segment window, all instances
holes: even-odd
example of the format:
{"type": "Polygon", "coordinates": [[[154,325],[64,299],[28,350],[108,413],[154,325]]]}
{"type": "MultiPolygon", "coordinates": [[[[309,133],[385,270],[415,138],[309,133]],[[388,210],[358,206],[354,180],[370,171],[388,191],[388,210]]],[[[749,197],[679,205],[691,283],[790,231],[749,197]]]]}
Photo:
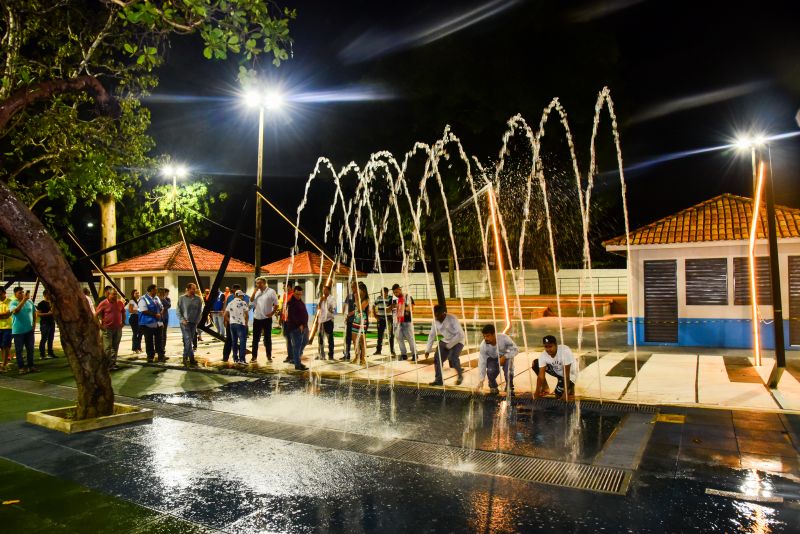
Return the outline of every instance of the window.
{"type": "Polygon", "coordinates": [[[155,278],[155,282],[154,283],[160,288],[164,288],[165,277],[161,276],[155,278]]]}
{"type": "Polygon", "coordinates": [[[685,263],[686,285],[686,305],[728,305],[727,261],[726,257],[712,259],[687,259],[685,263]]]}
{"type": "MultiPolygon", "coordinates": [[[[734,305],[751,305],[749,270],[749,258],[743,257],[738,258],[734,258],[734,305]]],[[[755,257],[756,275],[756,283],[757,305],[772,305],[769,258],[767,257],[755,257]]]]}

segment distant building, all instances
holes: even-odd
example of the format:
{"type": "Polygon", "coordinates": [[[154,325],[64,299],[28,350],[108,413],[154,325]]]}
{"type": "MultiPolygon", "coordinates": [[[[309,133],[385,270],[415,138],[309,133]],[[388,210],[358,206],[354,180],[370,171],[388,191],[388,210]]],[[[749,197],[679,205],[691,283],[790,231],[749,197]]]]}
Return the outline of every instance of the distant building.
{"type": "MultiPolygon", "coordinates": [[[[636,331],[637,342],[646,345],[706,346],[739,348],[752,347],[752,316],[748,253],[753,203],[752,199],[729,194],[723,194],[632,231],[630,235],[632,277],[630,284],[628,305],[634,320],[628,324],[628,342],[632,343],[633,327],[636,331]]],[[[800,210],[776,205],[780,275],[787,347],[800,345],[800,210]]],[[[762,346],[774,349],[773,311],[771,292],[765,209],[761,209],[757,228],[756,257],[757,302],[760,317],[762,346]]],[[[626,255],[626,240],[624,235],[602,243],[608,251],[626,255]]]]}
{"type": "MultiPolygon", "coordinates": [[[[107,266],[105,270],[129,298],[133,289],[138,289],[141,293],[149,285],[154,283],[160,287],[168,288],[175,305],[178,296],[182,294],[187,284],[195,281],[189,256],[182,241],[166,247],[107,266]]],[[[198,271],[202,288],[210,288],[225,255],[192,244],[191,249],[198,271]]],[[[251,290],[254,283],[254,265],[231,257],[220,289],[238,283],[245,292],[251,290]]],[[[106,285],[106,280],[101,280],[101,285],[106,285]]],[[[101,275],[98,271],[94,275],[101,275]]]]}
{"type": "MultiPolygon", "coordinates": [[[[276,290],[279,294],[283,294],[283,287],[287,280],[287,273],[291,270],[288,280],[292,286],[299,285],[304,286],[305,301],[311,312],[315,311],[319,290],[331,271],[332,262],[316,253],[304,250],[293,257],[289,257],[276,261],[262,267],[262,275],[268,280],[268,285],[276,290]]],[[[351,271],[348,267],[340,265],[332,282],[332,293],[337,301],[337,310],[341,311],[344,297],[348,291],[347,282],[351,271]]],[[[361,280],[366,278],[366,273],[358,272],[358,276],[361,280]]]]}

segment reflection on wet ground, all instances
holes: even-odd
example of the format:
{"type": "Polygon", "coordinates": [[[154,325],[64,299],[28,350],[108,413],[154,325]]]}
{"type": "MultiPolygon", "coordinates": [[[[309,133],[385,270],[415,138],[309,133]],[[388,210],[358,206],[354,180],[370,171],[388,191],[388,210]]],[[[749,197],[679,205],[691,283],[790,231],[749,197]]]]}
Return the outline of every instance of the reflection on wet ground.
{"type": "Polygon", "coordinates": [[[598,453],[621,419],[621,415],[578,409],[572,404],[556,404],[546,409],[533,410],[527,402],[507,402],[502,399],[423,397],[408,389],[380,389],[368,394],[347,384],[323,381],[312,388],[306,383],[291,379],[271,377],[254,381],[234,383],[215,390],[196,393],[150,396],[151,399],[274,421],[279,421],[389,439],[396,438],[551,459],[569,459],[588,462],[598,453]]]}
{"type": "MultiPolygon", "coordinates": [[[[265,437],[248,432],[248,428],[220,428],[158,416],[153,422],[81,435],[64,435],[18,422],[0,424],[0,456],[40,470],[224,532],[531,532],[535,531],[608,532],[793,532],[800,523],[800,494],[795,471],[781,475],[704,463],[680,455],[683,439],[698,435],[696,430],[658,422],[626,496],[573,490],[432,467],[265,437]],[[677,447],[674,456],[659,447],[677,447]]],[[[318,384],[312,393],[301,383],[285,381],[280,384],[268,381],[227,386],[214,392],[161,397],[162,401],[201,408],[355,432],[470,447],[588,462],[615,444],[628,419],[625,414],[560,407],[513,406],[499,400],[480,401],[396,394],[393,406],[390,394],[352,390],[344,384],[318,384]]]]}

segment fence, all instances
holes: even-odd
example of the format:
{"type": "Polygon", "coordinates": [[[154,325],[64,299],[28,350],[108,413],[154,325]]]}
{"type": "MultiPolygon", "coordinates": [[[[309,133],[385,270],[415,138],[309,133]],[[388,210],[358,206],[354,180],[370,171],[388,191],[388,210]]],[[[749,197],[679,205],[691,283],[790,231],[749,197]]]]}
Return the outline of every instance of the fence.
{"type": "MultiPolygon", "coordinates": [[[[592,292],[598,295],[627,295],[628,283],[627,277],[623,275],[612,276],[582,277],[557,277],[558,292],[563,295],[588,295],[592,292]]],[[[490,294],[487,281],[463,282],[455,287],[455,298],[488,298],[490,294]]],[[[417,299],[423,299],[436,298],[434,285],[432,279],[430,284],[415,283],[409,285],[408,292],[417,299]]],[[[525,279],[519,292],[519,296],[536,296],[540,294],[540,285],[538,279],[529,280],[525,279]]],[[[507,283],[511,294],[515,294],[514,290],[515,286],[513,280],[507,279],[507,283]]],[[[444,287],[446,296],[450,298],[449,284],[445,280],[444,287]]],[[[493,287],[493,294],[498,295],[499,291],[498,287],[493,287]]]]}

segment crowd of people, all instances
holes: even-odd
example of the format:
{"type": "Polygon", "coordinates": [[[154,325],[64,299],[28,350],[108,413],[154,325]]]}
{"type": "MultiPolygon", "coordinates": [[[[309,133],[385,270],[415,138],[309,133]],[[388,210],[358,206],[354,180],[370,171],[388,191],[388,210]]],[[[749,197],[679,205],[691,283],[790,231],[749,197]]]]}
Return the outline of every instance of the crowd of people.
{"type": "MultiPolygon", "coordinates": [[[[183,342],[183,363],[192,366],[197,364],[195,357],[205,303],[211,304],[208,326],[213,326],[224,340],[222,360],[245,365],[249,333],[252,325],[251,363],[257,361],[259,346],[263,344],[268,362],[272,360],[272,330],[275,317],[286,341],[287,357],[283,362],[293,364],[296,370],[307,370],[301,360],[312,330],[318,335],[318,360],[334,360],[334,323],[337,307],[329,286],[322,287],[314,320],[310,322],[302,286],[286,286],[281,297],[259,276],[251,295],[246,295],[239,285],[228,286],[211,301],[210,290],[206,289],[201,297],[194,282],[187,284],[175,307],[183,342]]],[[[366,366],[367,356],[366,334],[372,318],[377,324],[377,343],[374,355],[381,355],[385,340],[392,356],[402,360],[418,361],[414,331],[414,299],[398,284],[383,288],[371,304],[367,286],[362,282],[353,281],[344,300],[344,352],[340,360],[366,366]],[[400,355],[394,351],[396,338],[400,355]]],[[[87,288],[84,293],[101,331],[103,347],[111,370],[117,369],[117,357],[126,318],[132,330],[132,351],[138,354],[144,351],[148,362],[166,362],[166,339],[172,302],[167,289],[150,284],[142,295],[135,289],[126,303],[112,286],[104,287],[104,299],[96,305],[87,288]]],[[[39,322],[39,355],[41,359],[57,357],[52,349],[56,325],[48,290],[44,290],[42,300],[35,306],[28,291],[16,286],[11,299],[0,286],[0,370],[6,371],[13,343],[19,373],[37,372],[34,362],[34,323],[39,322]]],[[[465,331],[457,317],[436,304],[425,351],[425,360],[434,352],[435,377],[432,386],[443,385],[442,367],[445,361],[457,372],[456,385],[463,384],[463,372],[459,358],[466,342],[465,331]]],[[[483,339],[480,345],[477,389],[481,389],[486,379],[492,393],[499,393],[498,378],[502,370],[507,394],[514,395],[514,358],[520,351],[511,337],[489,324],[482,328],[483,339]]],[[[568,346],[559,343],[553,335],[543,337],[543,350],[531,367],[536,379],[535,396],[550,395],[545,375],[554,376],[557,383],[554,393],[556,397],[570,399],[578,374],[577,361],[568,346]]]]}

